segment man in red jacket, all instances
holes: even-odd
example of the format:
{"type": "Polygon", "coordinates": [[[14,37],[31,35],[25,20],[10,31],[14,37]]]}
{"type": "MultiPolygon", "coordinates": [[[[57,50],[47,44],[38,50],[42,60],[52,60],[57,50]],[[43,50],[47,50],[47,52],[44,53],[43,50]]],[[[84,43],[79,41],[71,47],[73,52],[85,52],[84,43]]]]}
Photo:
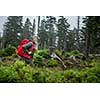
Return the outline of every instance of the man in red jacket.
{"type": "Polygon", "coordinates": [[[18,54],[21,58],[23,60],[27,63],[31,64],[32,66],[33,64],[32,59],[33,61],[33,55],[34,51],[38,50],[37,49],[36,44],[37,46],[38,36],[34,36],[32,40],[33,41],[26,39],[22,40],[19,46],[18,47],[17,52],[18,50],[18,54]]]}

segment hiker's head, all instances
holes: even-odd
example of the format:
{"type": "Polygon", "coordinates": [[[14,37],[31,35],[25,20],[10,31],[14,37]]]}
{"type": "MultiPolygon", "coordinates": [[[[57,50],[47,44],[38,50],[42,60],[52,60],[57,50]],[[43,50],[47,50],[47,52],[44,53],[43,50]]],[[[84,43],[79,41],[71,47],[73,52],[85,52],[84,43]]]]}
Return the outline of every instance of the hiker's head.
{"type": "Polygon", "coordinates": [[[39,37],[35,35],[35,37],[34,35],[32,41],[36,43],[37,43],[37,42],[39,38],[39,37]]]}

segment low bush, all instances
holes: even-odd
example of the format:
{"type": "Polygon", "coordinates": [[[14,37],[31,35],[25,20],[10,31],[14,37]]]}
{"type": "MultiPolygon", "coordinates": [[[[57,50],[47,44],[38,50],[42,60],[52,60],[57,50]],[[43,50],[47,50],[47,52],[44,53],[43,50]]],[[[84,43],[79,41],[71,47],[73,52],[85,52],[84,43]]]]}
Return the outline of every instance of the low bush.
{"type": "Polygon", "coordinates": [[[28,82],[33,82],[32,75],[32,69],[27,66],[26,67],[24,63],[20,61],[15,61],[17,62],[13,65],[8,66],[10,67],[6,66],[4,66],[0,67],[0,82],[6,82],[4,83],[10,82],[8,83],[13,82],[23,82],[21,83],[28,82]]]}
{"type": "Polygon", "coordinates": [[[11,83],[11,82],[16,83],[34,83],[32,82],[37,83],[99,83],[100,81],[100,60],[99,60],[96,62],[94,67],[81,69],[77,70],[79,69],[74,70],[70,69],[69,71],[69,69],[65,70],[59,69],[59,65],[57,61],[55,60],[49,59],[47,63],[47,65],[44,65],[45,61],[44,63],[44,58],[41,56],[37,54],[36,56],[36,54],[34,55],[35,59],[35,64],[38,64],[36,65],[40,67],[32,67],[28,65],[26,66],[23,62],[18,60],[14,63],[11,64],[0,62],[0,82],[11,83]],[[41,67],[42,65],[43,67],[43,68],[41,67]]]}
{"type": "Polygon", "coordinates": [[[16,54],[16,48],[12,46],[8,47],[3,50],[0,50],[0,57],[11,56],[12,54],[16,54]]]}
{"type": "Polygon", "coordinates": [[[71,55],[75,56],[79,56],[81,53],[77,50],[71,52],[70,51],[71,55]]]}
{"type": "Polygon", "coordinates": [[[70,52],[65,52],[64,55],[65,57],[76,56],[78,57],[79,55],[80,57],[84,55],[77,50],[75,50],[70,52]]]}
{"type": "Polygon", "coordinates": [[[40,50],[38,53],[38,55],[42,56],[44,58],[49,58],[50,56],[49,51],[47,50],[40,50]]]}
{"type": "Polygon", "coordinates": [[[58,65],[57,61],[52,59],[48,60],[47,66],[50,67],[57,67],[58,65]]]}
{"type": "Polygon", "coordinates": [[[34,62],[36,66],[43,66],[44,64],[44,58],[41,56],[37,54],[34,54],[34,62]]]}
{"type": "Polygon", "coordinates": [[[0,50],[0,57],[4,57],[8,55],[4,50],[0,50]]]}
{"type": "Polygon", "coordinates": [[[66,57],[70,57],[72,55],[68,52],[65,52],[64,55],[66,57]]]}
{"type": "Polygon", "coordinates": [[[55,53],[60,57],[62,54],[62,52],[58,50],[55,50],[55,53]]]}
{"type": "Polygon", "coordinates": [[[16,53],[16,48],[12,46],[9,47],[4,49],[4,53],[5,51],[8,55],[9,56],[16,53]]]}

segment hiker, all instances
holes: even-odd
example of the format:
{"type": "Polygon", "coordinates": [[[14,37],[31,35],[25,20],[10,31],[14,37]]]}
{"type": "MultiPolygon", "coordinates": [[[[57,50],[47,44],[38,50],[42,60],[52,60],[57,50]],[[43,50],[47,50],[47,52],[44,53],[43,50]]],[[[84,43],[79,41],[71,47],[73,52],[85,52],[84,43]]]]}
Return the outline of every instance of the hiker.
{"type": "Polygon", "coordinates": [[[18,51],[18,55],[23,61],[24,59],[25,63],[30,64],[33,66],[34,66],[33,61],[32,63],[33,57],[34,52],[38,49],[38,44],[37,46],[38,40],[38,36],[34,36],[33,35],[32,40],[26,39],[22,40],[19,46],[18,45],[17,53],[18,51]]]}

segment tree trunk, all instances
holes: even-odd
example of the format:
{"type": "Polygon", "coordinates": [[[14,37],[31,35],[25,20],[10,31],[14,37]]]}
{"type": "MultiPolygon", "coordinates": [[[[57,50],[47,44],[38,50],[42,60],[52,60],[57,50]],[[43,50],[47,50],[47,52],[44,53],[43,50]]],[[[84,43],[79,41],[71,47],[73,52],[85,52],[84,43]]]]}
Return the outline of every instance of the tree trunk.
{"type": "Polygon", "coordinates": [[[79,36],[80,24],[80,16],[78,16],[77,21],[77,48],[79,51],[80,47],[80,43],[79,36]]]}
{"type": "Polygon", "coordinates": [[[86,55],[87,59],[88,59],[90,51],[90,33],[87,33],[86,36],[86,55]]]}
{"type": "Polygon", "coordinates": [[[39,34],[39,30],[40,20],[40,16],[38,16],[38,32],[39,34]]]}

